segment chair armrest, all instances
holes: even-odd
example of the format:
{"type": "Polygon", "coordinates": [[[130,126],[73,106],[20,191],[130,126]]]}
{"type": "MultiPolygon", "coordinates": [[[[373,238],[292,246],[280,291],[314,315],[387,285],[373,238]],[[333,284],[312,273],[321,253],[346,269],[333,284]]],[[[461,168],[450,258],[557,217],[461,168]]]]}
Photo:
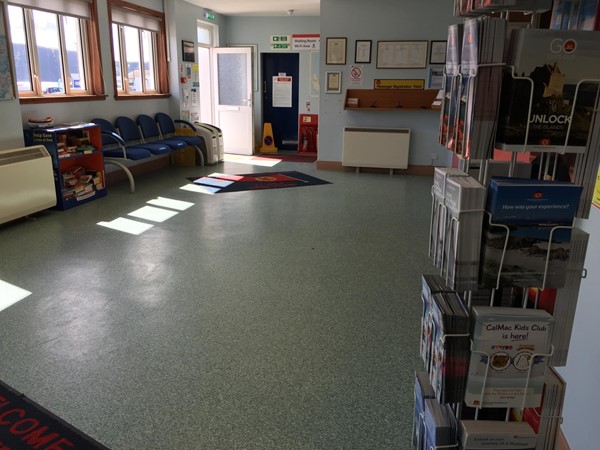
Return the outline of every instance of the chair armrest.
{"type": "Polygon", "coordinates": [[[102,130],[101,133],[104,136],[106,136],[114,140],[120,147],[122,151],[124,160],[125,159],[127,159],[126,149],[125,148],[126,144],[122,137],[118,134],[114,132],[106,131],[102,130]]]}
{"type": "Polygon", "coordinates": [[[174,123],[180,123],[185,125],[190,128],[195,132],[196,130],[195,126],[191,123],[188,121],[180,119],[176,119],[175,118],[174,123]]]}

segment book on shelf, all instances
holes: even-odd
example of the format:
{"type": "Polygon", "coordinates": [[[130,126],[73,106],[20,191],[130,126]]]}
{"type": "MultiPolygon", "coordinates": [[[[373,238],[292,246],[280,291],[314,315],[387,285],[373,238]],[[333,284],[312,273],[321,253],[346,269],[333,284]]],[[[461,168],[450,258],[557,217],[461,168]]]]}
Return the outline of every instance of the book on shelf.
{"type": "Polygon", "coordinates": [[[472,407],[536,407],[540,405],[544,382],[546,374],[548,356],[551,352],[551,342],[553,319],[547,311],[516,308],[476,306],[472,308],[472,344],[465,395],[465,405],[472,407]]]}
{"type": "Polygon", "coordinates": [[[481,420],[461,420],[459,424],[459,440],[461,450],[483,450],[487,449],[518,450],[536,450],[537,436],[535,432],[529,424],[525,422],[512,422],[481,420]]]}
{"type": "Polygon", "coordinates": [[[563,31],[529,28],[516,30],[512,33],[506,71],[503,78],[502,94],[496,139],[496,148],[512,151],[532,150],[550,152],[585,152],[599,83],[600,73],[600,60],[597,56],[597,50],[600,46],[600,35],[591,31],[563,31]],[[514,78],[512,68],[515,76],[525,79],[514,78]]]}

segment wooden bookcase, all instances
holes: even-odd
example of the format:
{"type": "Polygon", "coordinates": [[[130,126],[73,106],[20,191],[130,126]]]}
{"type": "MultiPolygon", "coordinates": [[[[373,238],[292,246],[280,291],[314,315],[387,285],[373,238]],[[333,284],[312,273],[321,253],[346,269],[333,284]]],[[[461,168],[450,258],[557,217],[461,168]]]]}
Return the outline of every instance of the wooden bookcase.
{"type": "Polygon", "coordinates": [[[439,110],[439,107],[433,107],[432,105],[439,91],[436,89],[414,90],[390,89],[348,89],[345,94],[344,103],[344,109],[349,110],[377,110],[382,111],[415,110],[421,109],[430,110],[439,110]],[[349,105],[349,99],[357,99],[358,105],[349,105]]]}
{"type": "Polygon", "coordinates": [[[47,148],[52,158],[57,202],[56,209],[65,210],[94,200],[105,196],[107,192],[105,182],[104,162],[102,152],[101,130],[95,123],[80,123],[76,124],[59,124],[49,128],[28,129],[23,131],[26,145],[42,144],[47,148]]]}

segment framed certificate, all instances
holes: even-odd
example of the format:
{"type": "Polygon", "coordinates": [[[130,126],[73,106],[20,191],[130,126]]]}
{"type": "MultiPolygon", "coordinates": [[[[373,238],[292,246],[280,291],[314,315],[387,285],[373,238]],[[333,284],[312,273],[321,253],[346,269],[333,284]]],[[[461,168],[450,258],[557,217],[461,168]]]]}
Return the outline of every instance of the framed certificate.
{"type": "Polygon", "coordinates": [[[371,54],[372,40],[357,40],[355,44],[355,63],[371,63],[371,54]]]}
{"type": "Polygon", "coordinates": [[[326,38],[326,64],[337,65],[346,65],[346,50],[347,38],[336,38],[332,37],[330,38],[326,38]]]}
{"type": "Polygon", "coordinates": [[[431,46],[429,60],[429,64],[445,64],[446,60],[446,53],[447,41],[431,41],[431,46]]]}
{"type": "Polygon", "coordinates": [[[405,69],[416,68],[426,68],[427,64],[428,48],[428,41],[378,41],[377,56],[377,68],[405,69]]]}
{"type": "Polygon", "coordinates": [[[341,72],[337,71],[327,71],[326,74],[326,93],[341,93],[341,72]]]}

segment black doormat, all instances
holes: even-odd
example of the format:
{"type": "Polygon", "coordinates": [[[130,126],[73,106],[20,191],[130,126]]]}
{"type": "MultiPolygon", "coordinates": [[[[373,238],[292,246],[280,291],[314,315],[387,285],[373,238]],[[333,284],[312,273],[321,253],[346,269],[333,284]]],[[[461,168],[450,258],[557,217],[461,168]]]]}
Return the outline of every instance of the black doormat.
{"type": "Polygon", "coordinates": [[[211,194],[244,191],[310,186],[327,184],[331,184],[330,182],[295,171],[254,173],[238,175],[232,175],[216,173],[201,178],[193,177],[188,179],[201,188],[203,192],[211,194]]]}
{"type": "Polygon", "coordinates": [[[0,381],[0,449],[20,450],[25,449],[46,449],[109,450],[109,449],[50,412],[22,394],[0,381]]]}

